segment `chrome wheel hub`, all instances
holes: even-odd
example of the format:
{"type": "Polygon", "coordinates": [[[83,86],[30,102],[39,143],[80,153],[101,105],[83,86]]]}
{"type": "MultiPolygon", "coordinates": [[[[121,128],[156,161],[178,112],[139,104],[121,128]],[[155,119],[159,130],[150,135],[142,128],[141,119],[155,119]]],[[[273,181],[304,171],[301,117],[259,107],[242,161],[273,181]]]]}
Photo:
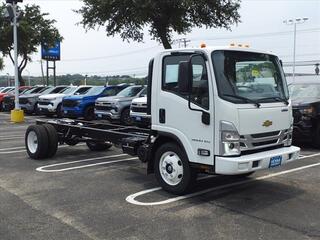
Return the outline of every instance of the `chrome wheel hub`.
{"type": "Polygon", "coordinates": [[[30,131],[28,134],[27,139],[28,148],[30,152],[34,154],[37,150],[38,146],[38,141],[36,133],[34,131],[30,131]]]}
{"type": "Polygon", "coordinates": [[[161,157],[159,164],[160,173],[162,178],[168,185],[175,186],[179,184],[182,181],[183,177],[183,167],[182,162],[178,155],[176,153],[172,152],[165,152],[161,157]]]}

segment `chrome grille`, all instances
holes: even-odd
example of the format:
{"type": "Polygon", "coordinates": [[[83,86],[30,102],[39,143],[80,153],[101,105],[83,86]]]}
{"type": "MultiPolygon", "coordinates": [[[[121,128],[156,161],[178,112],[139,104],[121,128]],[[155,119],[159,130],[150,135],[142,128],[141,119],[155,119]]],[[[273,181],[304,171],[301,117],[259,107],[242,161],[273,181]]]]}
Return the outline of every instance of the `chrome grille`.
{"type": "Polygon", "coordinates": [[[283,145],[287,139],[288,129],[285,130],[262,133],[246,135],[241,135],[240,140],[240,145],[241,151],[255,150],[258,149],[271,147],[279,145],[283,145]]]}

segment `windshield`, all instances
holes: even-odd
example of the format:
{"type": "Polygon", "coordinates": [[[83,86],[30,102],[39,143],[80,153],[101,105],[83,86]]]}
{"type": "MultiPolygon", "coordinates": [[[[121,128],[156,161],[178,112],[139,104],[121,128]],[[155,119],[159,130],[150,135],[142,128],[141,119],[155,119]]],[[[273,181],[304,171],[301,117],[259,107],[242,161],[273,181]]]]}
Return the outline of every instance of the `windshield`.
{"type": "Polygon", "coordinates": [[[92,96],[101,94],[105,87],[101,86],[99,86],[95,87],[90,88],[90,90],[86,93],[83,95],[92,96]]]}
{"type": "Polygon", "coordinates": [[[213,51],[212,56],[219,95],[221,98],[234,103],[244,103],[244,99],[260,102],[272,102],[279,101],[279,99],[288,99],[289,97],[288,90],[283,72],[280,66],[278,58],[272,55],[257,53],[234,51],[213,51]]]}
{"type": "Polygon", "coordinates": [[[6,88],[2,90],[1,93],[6,93],[11,91],[15,88],[6,88]]]}
{"type": "Polygon", "coordinates": [[[309,84],[305,83],[307,84],[298,84],[290,85],[289,89],[290,91],[290,95],[292,99],[292,100],[310,98],[320,98],[320,84],[309,84]]]}
{"type": "Polygon", "coordinates": [[[142,86],[130,86],[132,87],[128,87],[123,90],[117,94],[117,96],[122,97],[133,97],[137,95],[143,88],[142,86]]]}
{"type": "Polygon", "coordinates": [[[51,93],[54,88],[52,87],[46,87],[44,88],[40,91],[36,93],[41,93],[42,95],[49,94],[51,93]]]}
{"type": "Polygon", "coordinates": [[[65,86],[58,86],[60,87],[56,87],[52,89],[51,88],[50,94],[55,94],[63,92],[66,88],[65,86]]]}
{"type": "Polygon", "coordinates": [[[63,94],[70,94],[74,92],[77,88],[78,87],[68,87],[66,88],[62,91],[60,92],[63,94]]]}
{"type": "Polygon", "coordinates": [[[25,94],[33,94],[38,93],[45,89],[45,87],[36,87],[38,88],[34,88],[24,93],[25,94]]]}
{"type": "Polygon", "coordinates": [[[103,95],[106,96],[114,96],[119,92],[117,87],[109,87],[107,88],[103,91],[103,95]]]}
{"type": "Polygon", "coordinates": [[[93,87],[81,87],[81,88],[77,90],[74,94],[75,95],[84,95],[93,87]]]}

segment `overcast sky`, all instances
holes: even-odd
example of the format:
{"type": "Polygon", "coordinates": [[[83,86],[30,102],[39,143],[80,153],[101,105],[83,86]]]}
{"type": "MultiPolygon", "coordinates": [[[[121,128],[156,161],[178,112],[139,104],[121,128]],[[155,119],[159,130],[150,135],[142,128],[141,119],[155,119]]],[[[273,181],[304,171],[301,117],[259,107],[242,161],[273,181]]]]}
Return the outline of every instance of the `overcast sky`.
{"type": "MultiPolygon", "coordinates": [[[[312,60],[320,60],[320,0],[242,0],[240,12],[242,22],[237,26],[233,26],[231,31],[220,29],[195,29],[185,36],[175,36],[175,38],[185,37],[192,40],[189,46],[199,46],[201,42],[205,42],[209,45],[228,45],[233,42],[250,44],[251,47],[275,52],[285,62],[292,62],[293,54],[293,26],[287,26],[282,22],[286,19],[304,17],[308,17],[309,21],[297,26],[297,61],[312,60]]],[[[62,45],[62,60],[57,63],[57,75],[78,73],[92,75],[104,75],[129,74],[139,76],[146,73],[148,61],[158,52],[162,50],[162,46],[151,38],[146,31],[144,43],[124,42],[118,37],[106,37],[105,33],[103,28],[87,32],[80,26],[75,24],[81,20],[81,16],[73,12],[73,9],[79,9],[82,5],[81,1],[73,0],[24,0],[24,4],[39,4],[43,12],[48,12],[52,18],[57,20],[56,26],[64,38],[62,45]]],[[[40,51],[32,57],[33,62],[28,64],[24,75],[29,74],[35,76],[41,76],[40,59],[40,51]]],[[[5,60],[6,67],[0,74],[3,75],[8,73],[12,76],[14,72],[11,62],[5,60]]],[[[297,68],[298,72],[314,72],[313,68],[297,68]]]]}

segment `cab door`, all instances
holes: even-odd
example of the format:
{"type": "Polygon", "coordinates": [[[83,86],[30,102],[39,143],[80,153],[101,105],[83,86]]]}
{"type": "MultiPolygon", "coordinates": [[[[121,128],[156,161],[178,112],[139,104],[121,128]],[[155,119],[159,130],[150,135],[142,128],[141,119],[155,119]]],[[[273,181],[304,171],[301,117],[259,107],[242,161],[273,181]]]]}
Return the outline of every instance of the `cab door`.
{"type": "Polygon", "coordinates": [[[214,130],[214,116],[213,95],[211,77],[208,70],[208,63],[203,57],[199,56],[191,57],[192,54],[183,53],[180,55],[175,54],[167,55],[162,58],[162,68],[161,79],[158,83],[158,88],[155,95],[157,96],[155,113],[156,117],[152,119],[153,124],[152,128],[164,134],[170,135],[178,140],[183,146],[189,158],[190,162],[213,165],[214,141],[213,142],[214,130]],[[179,62],[191,60],[192,68],[192,89],[191,94],[181,92],[178,85],[179,67],[179,62]],[[209,117],[209,121],[203,121],[204,112],[206,117],[209,117]],[[189,104],[189,97],[190,99],[190,107],[189,104]]]}

